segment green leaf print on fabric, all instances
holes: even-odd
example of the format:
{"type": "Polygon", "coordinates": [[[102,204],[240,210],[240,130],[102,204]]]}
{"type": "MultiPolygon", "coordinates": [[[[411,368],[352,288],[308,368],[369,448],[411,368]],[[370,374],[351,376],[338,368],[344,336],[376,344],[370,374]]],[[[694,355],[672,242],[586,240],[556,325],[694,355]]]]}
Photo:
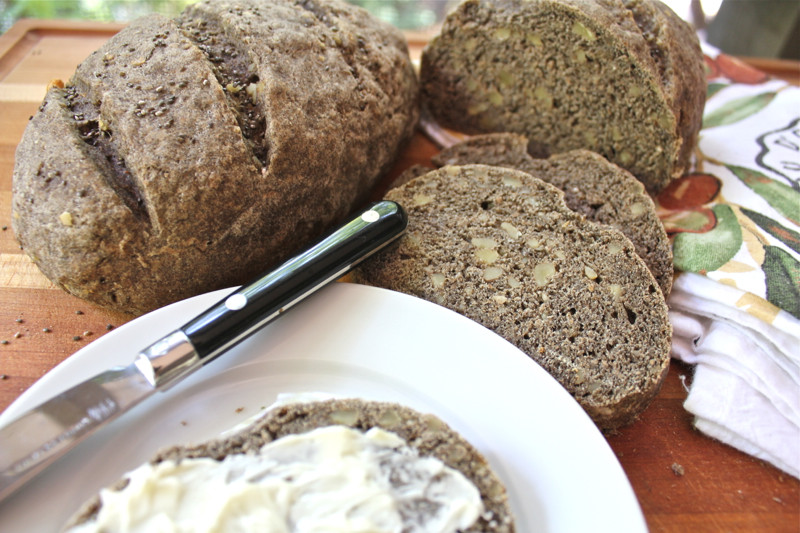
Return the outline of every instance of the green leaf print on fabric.
{"type": "Polygon", "coordinates": [[[680,233],[675,236],[673,243],[674,266],[679,270],[697,272],[706,272],[716,270],[725,264],[735,255],[742,245],[742,230],[730,205],[720,204],[712,208],[717,220],[717,225],[711,230],[705,233],[680,233]]]}
{"type": "Polygon", "coordinates": [[[715,94],[721,90],[731,85],[727,83],[709,83],[707,87],[707,99],[711,98],[715,94]]]}
{"type": "Polygon", "coordinates": [[[784,226],[780,224],[768,217],[762,214],[742,207],[740,211],[749,218],[762,229],[783,243],[795,252],[800,253],[800,233],[784,226]]]}
{"type": "Polygon", "coordinates": [[[767,106],[776,96],[776,92],[769,92],[756,95],[739,98],[726,103],[722,105],[717,109],[704,116],[702,128],[704,129],[731,124],[747,118],[757,113],[767,106]]]}
{"type": "Polygon", "coordinates": [[[789,186],[770,178],[755,170],[727,164],[728,169],[732,172],[748,187],[765,200],[777,211],[796,225],[800,225],[800,194],[789,186]]]}
{"type": "Polygon", "coordinates": [[[766,278],[767,300],[774,305],[788,312],[800,320],[800,263],[784,250],[774,246],[766,246],[763,268],[766,278]]]}

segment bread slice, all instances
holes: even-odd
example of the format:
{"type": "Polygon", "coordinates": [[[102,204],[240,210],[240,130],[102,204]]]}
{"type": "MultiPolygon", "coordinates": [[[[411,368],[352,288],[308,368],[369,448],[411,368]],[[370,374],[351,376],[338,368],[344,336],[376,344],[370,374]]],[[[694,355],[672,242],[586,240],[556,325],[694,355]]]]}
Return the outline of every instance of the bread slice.
{"type": "Polygon", "coordinates": [[[551,156],[547,159],[535,159],[527,153],[527,139],[523,136],[510,133],[495,133],[475,136],[443,150],[432,158],[432,162],[439,167],[447,165],[461,165],[474,163],[513,168],[529,173],[555,186],[564,192],[568,207],[593,221],[611,226],[619,230],[629,238],[657,281],[665,297],[670,293],[673,277],[673,265],[671,245],[651,199],[640,182],[628,172],[595,153],[585,150],[575,150],[551,156]]]}
{"type": "MultiPolygon", "coordinates": [[[[227,438],[210,441],[196,446],[176,446],[163,451],[152,460],[153,464],[168,461],[179,462],[188,458],[209,458],[220,460],[234,454],[257,454],[262,446],[285,436],[302,434],[320,428],[332,426],[345,426],[365,432],[372,428],[381,428],[398,436],[423,457],[433,457],[463,474],[479,490],[485,510],[477,522],[463,533],[515,533],[515,527],[505,488],[491,469],[485,458],[466,440],[436,416],[422,413],[396,403],[371,401],[359,399],[337,399],[287,404],[273,408],[251,426],[227,438]]],[[[93,520],[103,503],[97,495],[69,521],[68,528],[93,520]]],[[[123,478],[112,490],[123,490],[127,482],[123,478]]]]}
{"type": "Polygon", "coordinates": [[[666,303],[658,285],[629,240],[620,231],[591,222],[566,207],[562,191],[524,172],[485,165],[446,166],[412,180],[385,195],[405,206],[409,217],[408,233],[397,243],[355,270],[353,280],[411,294],[444,306],[473,319],[514,344],[541,365],[572,394],[601,429],[610,429],[630,423],[656,395],[669,366],[671,331],[666,303]]]}
{"type": "Polygon", "coordinates": [[[644,183],[649,192],[656,193],[687,170],[701,124],[705,93],[705,82],[702,53],[694,30],[658,0],[467,0],[448,15],[439,33],[423,51],[421,62],[421,86],[424,106],[442,126],[466,133],[511,131],[528,136],[530,152],[542,156],[580,148],[592,150],[629,171],[644,183]]]}

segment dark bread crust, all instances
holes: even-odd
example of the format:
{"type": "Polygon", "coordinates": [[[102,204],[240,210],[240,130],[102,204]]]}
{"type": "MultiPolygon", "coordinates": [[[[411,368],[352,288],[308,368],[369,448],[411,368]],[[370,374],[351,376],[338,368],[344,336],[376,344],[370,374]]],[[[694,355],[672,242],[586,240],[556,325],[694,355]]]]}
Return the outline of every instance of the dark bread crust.
{"type": "Polygon", "coordinates": [[[13,229],[22,246],[49,279],[75,295],[109,308],[137,315],[200,292],[240,284],[284,260],[364,201],[411,134],[417,119],[417,82],[401,32],[370,17],[365,11],[336,0],[307,2],[238,0],[234,3],[204,2],[193,5],[176,21],[153,15],[131,23],[79,66],[66,88],[51,87],[39,112],[33,117],[17,149],[13,188],[13,229]]]}
{"type": "Polygon", "coordinates": [[[674,273],[671,245],[651,199],[642,186],[631,174],[595,153],[584,150],[575,150],[551,156],[546,159],[534,159],[527,152],[527,139],[520,135],[508,133],[495,133],[475,136],[443,150],[431,159],[438,168],[447,165],[483,164],[517,169],[533,175],[563,190],[568,207],[593,221],[611,226],[619,230],[629,238],[657,281],[666,298],[670,293],[674,273]]]}
{"type": "Polygon", "coordinates": [[[353,280],[407,293],[442,305],[482,324],[526,352],[566,388],[603,430],[630,424],[657,394],[669,367],[671,329],[666,302],[653,277],[627,238],[615,229],[593,223],[566,207],[561,191],[533,176],[516,170],[480,165],[447,166],[416,178],[385,195],[405,206],[409,216],[408,232],[397,243],[355,270],[353,280]],[[497,255],[492,264],[481,258],[474,239],[493,238],[497,255]],[[507,224],[511,224],[520,234],[513,237],[507,224]]]}
{"type": "Polygon", "coordinates": [[[701,127],[705,90],[702,52],[691,28],[657,0],[465,0],[447,17],[438,36],[431,41],[423,52],[421,70],[422,102],[440,124],[469,134],[508,131],[524,134],[529,140],[529,151],[538,157],[579,148],[595,151],[634,174],[654,194],[689,168],[689,159],[701,127]]]}
{"type": "MultiPolygon", "coordinates": [[[[228,438],[212,441],[195,446],[170,448],[161,452],[153,460],[154,464],[165,460],[206,457],[220,460],[231,454],[254,454],[265,444],[287,435],[304,433],[322,427],[333,425],[343,425],[364,431],[374,427],[379,427],[398,435],[423,456],[434,456],[452,468],[457,469],[475,484],[482,496],[486,512],[476,525],[463,533],[513,533],[515,528],[505,489],[484,458],[472,445],[437,417],[420,413],[400,404],[351,399],[284,405],[269,411],[250,427],[228,438]]],[[[99,500],[95,498],[71,520],[70,524],[78,524],[92,518],[99,510],[99,500]]],[[[117,487],[124,488],[124,480],[117,487]]]]}
{"type": "Polygon", "coordinates": [[[624,0],[624,7],[631,13],[648,45],[650,55],[658,66],[667,100],[677,120],[677,136],[680,143],[672,178],[677,178],[690,169],[692,154],[696,146],[699,132],[702,126],[702,118],[707,90],[703,55],[698,38],[693,28],[682,20],[663,2],[651,0],[624,0]]]}

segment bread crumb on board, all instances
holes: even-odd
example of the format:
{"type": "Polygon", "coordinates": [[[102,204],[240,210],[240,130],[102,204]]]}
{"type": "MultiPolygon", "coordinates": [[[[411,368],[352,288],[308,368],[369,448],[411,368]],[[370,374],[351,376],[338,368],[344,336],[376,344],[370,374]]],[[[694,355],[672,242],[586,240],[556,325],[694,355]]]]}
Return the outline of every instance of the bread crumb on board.
{"type": "Polygon", "coordinates": [[[683,466],[676,462],[674,462],[670,467],[674,474],[679,477],[684,475],[685,474],[685,470],[683,466]]]}

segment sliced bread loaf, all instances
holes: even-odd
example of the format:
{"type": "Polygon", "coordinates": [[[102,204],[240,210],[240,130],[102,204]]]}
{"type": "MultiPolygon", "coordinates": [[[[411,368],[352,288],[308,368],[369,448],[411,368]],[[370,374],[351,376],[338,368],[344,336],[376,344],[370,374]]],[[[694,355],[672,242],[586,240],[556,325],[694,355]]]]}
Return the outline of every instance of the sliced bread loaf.
{"type": "Polygon", "coordinates": [[[441,125],[467,133],[510,131],[528,136],[530,152],[541,156],[581,148],[595,151],[634,174],[654,194],[687,169],[701,123],[705,89],[702,53],[694,30],[658,0],[465,0],[445,19],[440,33],[424,50],[421,63],[421,81],[424,106],[441,125]]]}
{"type": "Polygon", "coordinates": [[[669,295],[672,286],[673,268],[671,245],[662,224],[657,216],[654,203],[641,184],[628,172],[595,153],[585,150],[576,150],[554,155],[546,159],[535,159],[527,153],[527,139],[521,135],[506,133],[477,135],[443,150],[431,159],[436,166],[469,164],[474,163],[514,168],[531,174],[555,186],[564,192],[567,206],[593,221],[615,227],[629,238],[657,281],[665,297],[669,295]]]}
{"type": "MultiPolygon", "coordinates": [[[[171,462],[177,463],[191,459],[208,458],[221,461],[228,457],[237,455],[258,456],[262,447],[285,437],[307,434],[320,428],[347,427],[365,433],[373,428],[381,428],[399,437],[411,450],[398,449],[397,454],[414,455],[425,458],[434,458],[462,474],[477,490],[483,505],[483,512],[472,526],[462,530],[466,533],[514,533],[515,527],[504,486],[491,469],[485,458],[468,442],[440,419],[430,414],[424,414],[398,404],[354,399],[342,399],[317,402],[295,403],[273,408],[251,426],[232,436],[194,446],[173,447],[162,452],[153,459],[152,464],[171,462]]],[[[400,514],[410,523],[420,524],[420,514],[436,514],[436,508],[424,498],[417,498],[413,504],[400,506],[400,514]]],[[[102,494],[93,499],[70,520],[69,526],[79,526],[95,520],[103,504],[102,494]]],[[[410,484],[415,480],[407,478],[415,472],[401,470],[389,479],[398,484],[410,484]]],[[[382,469],[395,470],[394,462],[403,465],[403,459],[387,458],[386,464],[381,465],[382,469]]],[[[123,491],[129,483],[124,477],[111,491],[123,491]]],[[[428,495],[431,499],[447,495],[446,491],[440,494],[428,495]]],[[[371,509],[369,502],[364,501],[362,509],[371,509]]]]}
{"type": "Polygon", "coordinates": [[[618,230],[589,221],[565,206],[562,192],[530,174],[489,165],[448,166],[424,175],[388,192],[386,197],[402,203],[409,213],[408,232],[399,242],[355,271],[354,280],[411,294],[442,305],[471,318],[510,341],[539,363],[573,395],[601,428],[614,428],[631,422],[655,396],[668,369],[671,333],[665,300],[655,280],[629,240],[618,230]]]}

